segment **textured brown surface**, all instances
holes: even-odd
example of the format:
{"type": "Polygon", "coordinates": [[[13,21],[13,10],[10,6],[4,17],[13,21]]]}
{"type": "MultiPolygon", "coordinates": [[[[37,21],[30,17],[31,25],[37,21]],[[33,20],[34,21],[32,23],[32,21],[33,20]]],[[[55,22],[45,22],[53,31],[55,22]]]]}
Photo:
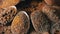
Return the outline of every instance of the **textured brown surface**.
{"type": "Polygon", "coordinates": [[[54,34],[55,34],[56,31],[56,34],[60,34],[59,31],[60,33],[60,14],[59,16],[60,12],[60,7],[56,6],[55,7],[53,6],[48,6],[46,5],[44,6],[42,12],[43,10],[43,14],[44,12],[51,21],[52,21],[50,27],[51,25],[51,33],[54,34]]]}
{"type": "Polygon", "coordinates": [[[0,26],[0,34],[2,34],[3,31],[3,27],[5,26],[1,25],[0,26]]]}
{"type": "Polygon", "coordinates": [[[9,7],[4,9],[0,9],[0,23],[6,25],[6,23],[8,23],[12,21],[17,12],[17,10],[15,6],[11,6],[9,7]]]}
{"type": "Polygon", "coordinates": [[[0,34],[60,34],[60,7],[59,6],[60,6],[60,0],[42,0],[42,2],[40,0],[24,0],[20,2],[20,0],[0,0],[0,34]],[[18,6],[16,6],[18,8],[18,11],[16,9],[9,6],[18,5],[18,6]],[[28,18],[27,15],[25,13],[23,13],[23,11],[27,12],[29,16],[28,18]],[[22,12],[20,12],[21,10],[22,12]],[[20,11],[19,10],[20,9],[20,11]],[[24,10],[22,11],[22,10],[24,10]],[[19,2],[20,2],[20,3],[19,2]],[[19,4],[18,3],[19,3],[19,4]],[[18,7],[19,7],[19,8],[18,7]]]}
{"type": "Polygon", "coordinates": [[[29,34],[39,34],[35,31],[33,31],[29,34]]]}
{"type": "Polygon", "coordinates": [[[4,31],[3,29],[4,34],[12,34],[11,29],[11,27],[9,26],[4,26],[4,31]]]}
{"type": "Polygon", "coordinates": [[[60,0],[44,0],[47,4],[48,5],[59,5],[60,7],[60,0]]]}
{"type": "Polygon", "coordinates": [[[57,8],[45,5],[42,10],[44,14],[45,13],[47,15],[50,20],[56,23],[59,23],[60,21],[60,15],[59,17],[60,11],[60,7],[58,10],[57,8]]]}
{"type": "Polygon", "coordinates": [[[48,20],[44,14],[45,13],[43,13],[39,11],[36,11],[31,14],[31,19],[33,26],[36,31],[41,33],[46,32],[48,32],[49,28],[49,24],[48,20]]]}
{"type": "Polygon", "coordinates": [[[19,3],[20,0],[0,0],[0,8],[6,8],[7,7],[17,5],[15,4],[19,3]]]}
{"type": "Polygon", "coordinates": [[[25,11],[22,11],[18,13],[15,17],[13,21],[11,26],[11,30],[13,34],[26,34],[27,33],[30,26],[29,16],[28,16],[23,12],[25,11]]]}
{"type": "Polygon", "coordinates": [[[60,34],[60,23],[56,22],[58,23],[53,24],[53,26],[51,26],[51,30],[52,28],[51,33],[54,34],[60,34]]]}

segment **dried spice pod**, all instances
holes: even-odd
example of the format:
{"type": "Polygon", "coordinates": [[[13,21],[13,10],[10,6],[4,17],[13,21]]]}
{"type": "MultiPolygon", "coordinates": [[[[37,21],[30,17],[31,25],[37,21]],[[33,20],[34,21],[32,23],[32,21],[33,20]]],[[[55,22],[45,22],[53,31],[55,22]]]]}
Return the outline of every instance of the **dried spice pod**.
{"type": "Polygon", "coordinates": [[[59,5],[60,7],[60,0],[43,0],[45,1],[47,5],[59,5]]]}
{"type": "Polygon", "coordinates": [[[51,34],[60,34],[60,23],[55,23],[57,24],[53,24],[53,26],[51,26],[51,34]]]}
{"type": "Polygon", "coordinates": [[[10,7],[2,9],[1,8],[0,15],[0,23],[4,25],[6,25],[6,23],[8,23],[12,21],[17,12],[17,10],[15,6],[10,6],[10,7]]]}
{"type": "Polygon", "coordinates": [[[31,19],[33,26],[36,32],[37,31],[39,33],[48,32],[50,27],[49,22],[49,21],[45,15],[45,14],[40,11],[36,11],[31,14],[31,19]]]}
{"type": "Polygon", "coordinates": [[[19,3],[21,1],[19,0],[0,0],[0,8],[5,8],[11,6],[13,6],[19,3]]]}
{"type": "Polygon", "coordinates": [[[56,7],[49,6],[45,5],[42,10],[44,14],[45,13],[48,17],[53,23],[51,24],[58,23],[60,22],[60,17],[59,19],[60,15],[59,16],[60,12],[60,7],[59,9],[56,7]]]}
{"type": "Polygon", "coordinates": [[[58,7],[46,6],[48,5],[44,6],[42,10],[52,22],[51,23],[51,33],[54,34],[60,34],[60,14],[59,16],[60,12],[60,6],[58,9],[58,7]],[[57,31],[58,31],[58,32],[57,33],[57,31]]]}
{"type": "Polygon", "coordinates": [[[11,27],[12,34],[26,34],[28,32],[30,25],[29,17],[27,13],[23,11],[22,11],[18,13],[13,20],[11,27]]]}

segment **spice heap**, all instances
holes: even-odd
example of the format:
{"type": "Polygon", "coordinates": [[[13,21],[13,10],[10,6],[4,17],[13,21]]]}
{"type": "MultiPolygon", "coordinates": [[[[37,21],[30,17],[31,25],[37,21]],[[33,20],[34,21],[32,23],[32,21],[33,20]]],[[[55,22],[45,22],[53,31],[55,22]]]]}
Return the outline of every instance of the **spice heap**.
{"type": "Polygon", "coordinates": [[[60,34],[60,0],[0,0],[0,34],[60,34]]]}

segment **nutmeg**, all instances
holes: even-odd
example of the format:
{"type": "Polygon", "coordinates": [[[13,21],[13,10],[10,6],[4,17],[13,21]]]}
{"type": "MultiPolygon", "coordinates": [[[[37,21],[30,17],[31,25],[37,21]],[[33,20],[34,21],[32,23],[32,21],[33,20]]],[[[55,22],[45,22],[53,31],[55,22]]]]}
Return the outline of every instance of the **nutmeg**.
{"type": "Polygon", "coordinates": [[[27,13],[23,11],[22,11],[18,13],[15,17],[12,22],[11,28],[12,34],[26,34],[28,32],[30,25],[29,17],[27,13]]]}
{"type": "Polygon", "coordinates": [[[42,33],[43,32],[48,32],[50,26],[49,25],[49,21],[46,17],[45,14],[40,11],[36,11],[32,13],[31,16],[31,20],[34,28],[36,32],[42,33]]]}
{"type": "Polygon", "coordinates": [[[60,14],[59,16],[60,12],[60,8],[56,7],[49,6],[45,5],[42,10],[42,12],[46,14],[49,19],[54,23],[59,23],[60,21],[60,14]]]}

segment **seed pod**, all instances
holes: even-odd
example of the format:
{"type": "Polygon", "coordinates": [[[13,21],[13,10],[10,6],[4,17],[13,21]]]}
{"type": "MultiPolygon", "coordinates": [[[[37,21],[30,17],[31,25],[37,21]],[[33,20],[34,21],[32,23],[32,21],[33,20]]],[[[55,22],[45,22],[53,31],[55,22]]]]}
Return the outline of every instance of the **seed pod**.
{"type": "Polygon", "coordinates": [[[15,17],[12,22],[11,28],[12,34],[26,34],[28,32],[30,25],[29,17],[27,13],[23,11],[22,11],[18,13],[15,17]]]}
{"type": "Polygon", "coordinates": [[[11,6],[13,6],[19,3],[20,0],[0,0],[0,8],[5,8],[11,6]]]}
{"type": "Polygon", "coordinates": [[[6,23],[8,23],[12,21],[17,12],[17,10],[15,6],[10,6],[10,7],[3,9],[1,9],[0,14],[0,23],[6,25],[6,23]]]}
{"type": "Polygon", "coordinates": [[[60,17],[59,19],[60,15],[59,16],[60,12],[60,7],[59,9],[57,8],[45,5],[42,10],[44,14],[45,13],[48,17],[53,23],[54,24],[55,23],[59,23],[60,21],[60,17]]]}
{"type": "Polygon", "coordinates": [[[40,33],[47,32],[48,32],[49,28],[50,28],[48,20],[45,15],[45,14],[40,11],[36,11],[31,14],[31,19],[33,26],[35,30],[36,31],[40,33]]]}
{"type": "Polygon", "coordinates": [[[44,6],[42,12],[43,10],[43,14],[44,12],[52,22],[51,23],[51,31],[50,29],[51,33],[51,34],[57,34],[58,33],[59,34],[60,30],[60,14],[59,16],[60,12],[60,8],[56,7],[48,6],[44,6]],[[57,31],[58,31],[59,32],[57,32],[57,31]],[[56,32],[56,33],[55,33],[55,32],[56,32]]]}

